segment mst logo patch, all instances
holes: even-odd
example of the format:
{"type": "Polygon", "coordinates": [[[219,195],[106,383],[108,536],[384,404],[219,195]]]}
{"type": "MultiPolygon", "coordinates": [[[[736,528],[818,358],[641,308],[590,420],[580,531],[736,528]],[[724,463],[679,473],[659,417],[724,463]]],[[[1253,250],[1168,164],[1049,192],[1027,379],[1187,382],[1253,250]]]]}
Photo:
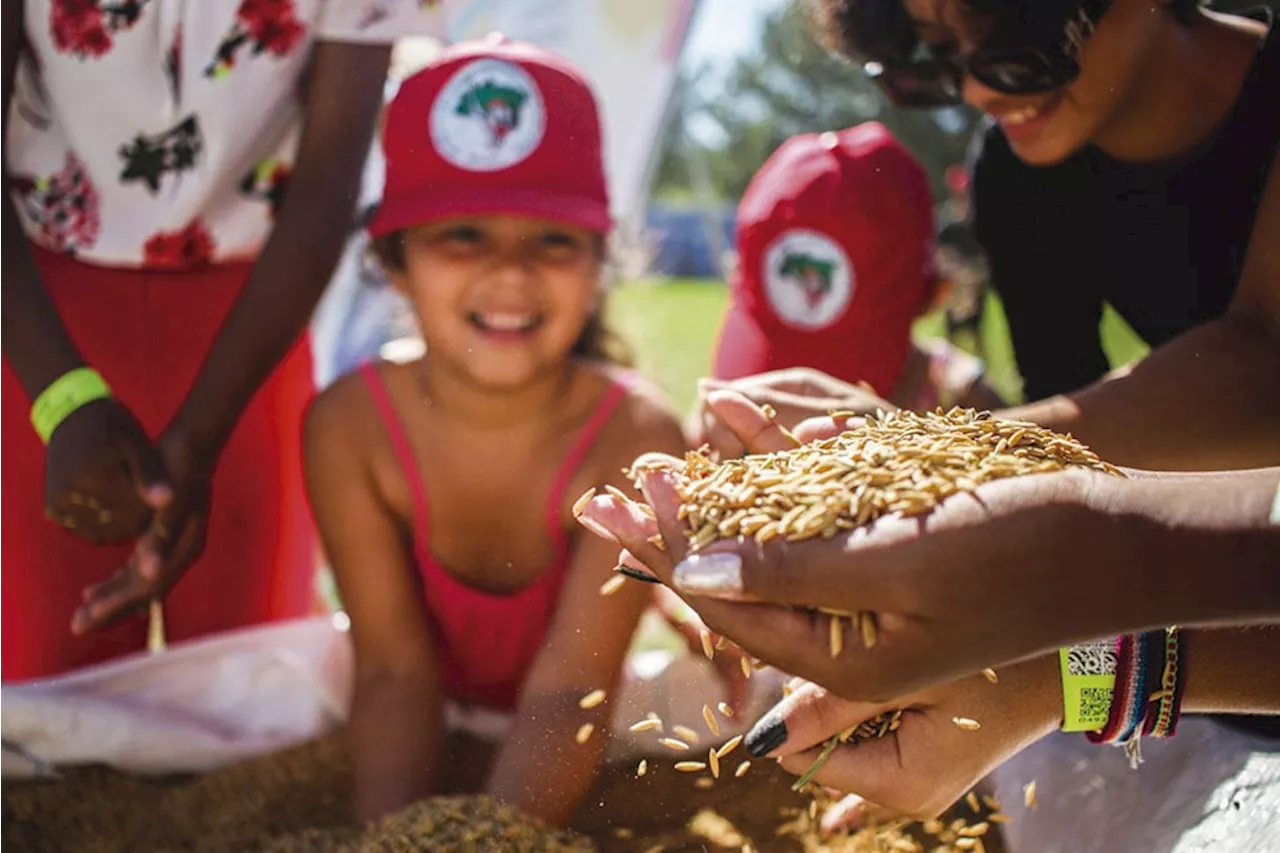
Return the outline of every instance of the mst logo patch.
{"type": "Polygon", "coordinates": [[[804,329],[820,329],[831,325],[845,312],[854,292],[854,278],[852,268],[843,249],[823,233],[806,229],[794,229],[784,232],[772,242],[764,256],[764,285],[769,304],[780,319],[792,326],[804,329]]]}
{"type": "Polygon", "coordinates": [[[430,127],[432,142],[441,156],[458,168],[476,171],[495,171],[513,166],[528,157],[542,140],[546,122],[544,102],[537,85],[524,69],[513,63],[494,59],[478,59],[460,68],[441,90],[431,110],[430,127]]]}

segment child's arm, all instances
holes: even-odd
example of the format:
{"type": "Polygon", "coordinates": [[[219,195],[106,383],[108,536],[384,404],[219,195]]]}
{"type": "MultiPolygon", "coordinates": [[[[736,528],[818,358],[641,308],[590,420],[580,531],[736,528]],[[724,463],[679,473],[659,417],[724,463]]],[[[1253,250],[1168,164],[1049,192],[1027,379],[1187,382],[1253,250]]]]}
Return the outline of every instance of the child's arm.
{"type": "MultiPolygon", "coordinates": [[[[551,631],[523,688],[515,725],[505,740],[487,787],[490,794],[552,824],[566,823],[589,790],[608,743],[608,727],[622,668],[638,619],[653,600],[650,586],[630,581],[610,597],[599,592],[618,560],[619,546],[583,530],[574,536],[574,552],[551,631]],[[594,689],[605,689],[609,696],[602,705],[584,711],[577,702],[594,689]],[[583,745],[575,740],[581,725],[590,722],[595,730],[583,745]]],[[[685,446],[679,424],[666,411],[635,397],[614,417],[630,419],[608,431],[617,438],[598,444],[600,464],[591,467],[601,473],[600,488],[606,481],[639,498],[620,472],[642,452],[653,450],[682,455],[685,446]]]]}
{"type": "Polygon", "coordinates": [[[356,657],[356,681],[348,731],[354,773],[356,813],[368,820],[430,794],[442,739],[442,711],[434,653],[401,530],[380,495],[367,450],[378,437],[357,415],[369,405],[362,386],[348,379],[320,396],[308,414],[305,429],[305,466],[311,504],[351,627],[356,657]]]}

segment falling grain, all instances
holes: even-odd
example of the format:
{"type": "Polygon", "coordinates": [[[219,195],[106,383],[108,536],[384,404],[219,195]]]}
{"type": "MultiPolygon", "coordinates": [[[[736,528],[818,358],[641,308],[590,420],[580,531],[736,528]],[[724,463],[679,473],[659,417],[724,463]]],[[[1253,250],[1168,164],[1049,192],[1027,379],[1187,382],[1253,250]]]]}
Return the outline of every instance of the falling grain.
{"type": "Polygon", "coordinates": [[[692,744],[697,744],[700,740],[700,735],[694,729],[681,725],[677,725],[672,728],[673,734],[680,739],[692,744]]]}
{"type": "Polygon", "coordinates": [[[732,708],[726,702],[721,702],[716,706],[719,713],[727,719],[732,719],[736,715],[732,708]]]}
{"type": "Polygon", "coordinates": [[[999,681],[998,676],[995,670],[991,668],[986,668],[981,671],[983,675],[991,684],[997,684],[999,681]]]}
{"type": "Polygon", "coordinates": [[[977,721],[970,718],[960,717],[953,717],[952,722],[956,727],[966,731],[976,731],[981,728],[981,724],[977,721]]]}
{"type": "Polygon", "coordinates": [[[605,701],[607,694],[605,690],[601,689],[596,689],[583,696],[579,701],[580,708],[585,709],[589,709],[597,707],[605,701]]]}
{"type": "Polygon", "coordinates": [[[591,723],[585,723],[578,728],[576,735],[576,740],[578,744],[585,744],[590,738],[594,731],[594,725],[591,723]]]}
{"type": "Polygon", "coordinates": [[[715,649],[711,633],[704,628],[699,631],[703,652],[708,660],[714,660],[715,649]]]}
{"type": "Polygon", "coordinates": [[[720,735],[720,727],[711,708],[705,703],[702,710],[704,719],[708,728],[713,736],[718,738],[720,735]]]}
{"type": "Polygon", "coordinates": [[[751,765],[751,761],[743,760],[737,767],[734,773],[735,778],[741,778],[747,773],[751,765]]]}
{"type": "Polygon", "coordinates": [[[843,623],[840,616],[833,614],[830,618],[829,638],[830,652],[832,658],[838,657],[843,649],[844,638],[843,623]]]}
{"type": "Polygon", "coordinates": [[[1036,792],[1036,782],[1033,780],[1024,787],[1024,804],[1028,809],[1035,810],[1037,807],[1036,792]]]}
{"type": "Polygon", "coordinates": [[[600,595],[605,596],[612,595],[621,589],[626,582],[627,578],[621,574],[615,574],[602,585],[599,590],[600,595]]]}
{"type": "Polygon", "coordinates": [[[661,730],[663,724],[660,719],[654,717],[639,721],[633,724],[629,727],[631,732],[639,733],[654,730],[661,730]]]}
{"type": "Polygon", "coordinates": [[[745,679],[750,679],[752,675],[752,667],[748,658],[742,657],[740,660],[740,667],[745,679]]]}
{"type": "Polygon", "coordinates": [[[677,771],[684,772],[699,772],[707,769],[707,764],[702,761],[681,761],[675,763],[674,767],[677,771]]]}
{"type": "Polygon", "coordinates": [[[637,777],[642,777],[646,775],[648,768],[647,760],[641,759],[637,765],[636,774],[637,777]]]}
{"type": "Polygon", "coordinates": [[[164,651],[166,647],[166,635],[163,604],[160,598],[152,598],[149,605],[149,614],[147,646],[149,654],[157,654],[164,651]]]}
{"type": "Polygon", "coordinates": [[[723,758],[733,751],[736,747],[740,745],[745,735],[739,734],[727,741],[720,747],[716,750],[718,758],[723,758]]]}
{"type": "Polygon", "coordinates": [[[708,752],[708,759],[707,763],[711,771],[713,778],[718,779],[720,774],[720,766],[718,754],[716,748],[711,748],[708,752]]]}
{"type": "Polygon", "coordinates": [[[858,614],[859,626],[863,644],[865,648],[869,650],[874,647],[877,641],[877,630],[873,613],[862,612],[858,614]]]}
{"type": "Polygon", "coordinates": [[[976,814],[982,810],[976,792],[971,790],[966,796],[966,802],[972,812],[976,814]]]}
{"type": "Polygon", "coordinates": [[[674,751],[688,751],[690,748],[689,744],[683,741],[673,738],[666,737],[659,740],[660,744],[674,751]]]}

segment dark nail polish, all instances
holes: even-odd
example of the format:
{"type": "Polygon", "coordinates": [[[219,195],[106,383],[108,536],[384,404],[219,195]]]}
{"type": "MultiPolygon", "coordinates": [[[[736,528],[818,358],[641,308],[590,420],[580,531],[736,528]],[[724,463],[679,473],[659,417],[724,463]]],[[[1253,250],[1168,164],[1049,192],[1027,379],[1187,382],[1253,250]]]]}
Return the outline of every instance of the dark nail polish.
{"type": "Polygon", "coordinates": [[[785,722],[779,710],[773,709],[760,719],[747,735],[744,742],[748,752],[754,757],[759,758],[765,756],[785,743],[788,737],[788,733],[785,722]]]}
{"type": "Polygon", "coordinates": [[[620,565],[616,567],[616,571],[631,579],[647,583],[656,584],[662,583],[659,579],[647,573],[625,566],[620,565]]]}

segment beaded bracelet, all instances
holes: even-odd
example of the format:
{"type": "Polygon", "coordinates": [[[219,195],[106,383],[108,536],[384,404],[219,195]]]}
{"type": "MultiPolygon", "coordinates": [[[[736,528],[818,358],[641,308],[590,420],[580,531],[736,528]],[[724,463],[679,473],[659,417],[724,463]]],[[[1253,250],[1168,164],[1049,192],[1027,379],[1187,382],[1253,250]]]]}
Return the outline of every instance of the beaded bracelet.
{"type": "Polygon", "coordinates": [[[1150,695],[1146,724],[1143,732],[1153,737],[1166,738],[1174,736],[1179,718],[1186,675],[1181,664],[1183,639],[1177,626],[1171,626],[1164,631],[1163,644],[1163,664],[1160,680],[1160,689],[1150,695]]]}

